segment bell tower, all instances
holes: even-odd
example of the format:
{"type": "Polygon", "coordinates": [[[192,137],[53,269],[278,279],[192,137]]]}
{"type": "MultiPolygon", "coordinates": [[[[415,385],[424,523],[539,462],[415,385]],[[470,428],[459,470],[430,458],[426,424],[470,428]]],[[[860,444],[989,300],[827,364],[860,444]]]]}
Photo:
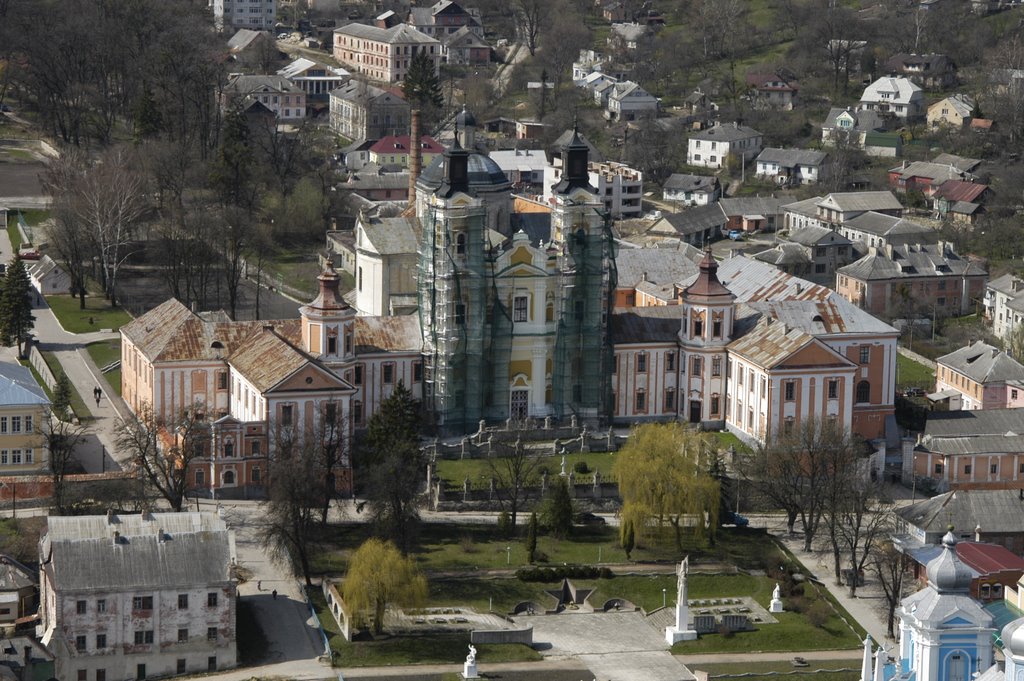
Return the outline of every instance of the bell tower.
{"type": "Polygon", "coordinates": [[[340,277],[334,269],[333,262],[328,260],[323,272],[318,276],[319,292],[315,299],[300,309],[302,346],[305,350],[333,368],[350,366],[355,358],[354,322],[355,312],[345,301],[340,292],[340,277]]]}

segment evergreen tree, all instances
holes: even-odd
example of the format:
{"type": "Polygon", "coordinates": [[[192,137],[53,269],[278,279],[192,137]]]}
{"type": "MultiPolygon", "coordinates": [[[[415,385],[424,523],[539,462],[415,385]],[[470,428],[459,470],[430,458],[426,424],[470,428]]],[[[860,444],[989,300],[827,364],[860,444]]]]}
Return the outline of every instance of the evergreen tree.
{"type": "Polygon", "coordinates": [[[528,562],[533,563],[535,559],[537,546],[538,521],[536,513],[531,513],[528,525],[526,541],[526,547],[528,555],[528,562]]]}
{"type": "Polygon", "coordinates": [[[378,411],[369,421],[367,431],[359,451],[362,461],[364,488],[363,492],[369,503],[380,534],[394,542],[403,553],[408,552],[418,517],[418,499],[420,487],[424,479],[426,462],[419,446],[420,410],[410,391],[400,382],[390,396],[382,402],[378,411]]]}
{"type": "Polygon", "coordinates": [[[140,95],[135,100],[132,113],[134,127],[133,140],[137,144],[148,138],[153,136],[160,132],[162,123],[161,111],[150,88],[146,87],[140,95]]]}
{"type": "Polygon", "coordinates": [[[24,357],[24,342],[31,330],[35,321],[32,311],[32,290],[31,283],[23,262],[16,256],[8,266],[4,280],[3,290],[0,294],[0,335],[5,346],[17,345],[19,357],[24,357]]]}
{"type": "Polygon", "coordinates": [[[53,394],[52,411],[60,420],[66,420],[70,414],[71,394],[71,384],[66,374],[61,372],[57,380],[53,394]]]}
{"type": "Polygon", "coordinates": [[[627,518],[623,520],[620,529],[620,544],[626,554],[627,559],[631,559],[631,553],[635,546],[635,531],[633,521],[627,518]]]}
{"type": "Polygon", "coordinates": [[[440,82],[432,60],[422,50],[411,59],[403,86],[403,92],[406,99],[413,108],[422,107],[432,107],[439,108],[443,103],[443,98],[440,82]]]}
{"type": "Polygon", "coordinates": [[[211,172],[210,181],[224,204],[249,209],[253,207],[255,202],[255,182],[253,171],[255,164],[253,154],[249,144],[250,132],[245,116],[239,109],[233,109],[225,115],[221,146],[211,172]]]}
{"type": "Polygon", "coordinates": [[[564,538],[571,532],[574,512],[572,499],[566,478],[559,476],[556,480],[547,499],[542,513],[544,525],[555,537],[564,538]]]}

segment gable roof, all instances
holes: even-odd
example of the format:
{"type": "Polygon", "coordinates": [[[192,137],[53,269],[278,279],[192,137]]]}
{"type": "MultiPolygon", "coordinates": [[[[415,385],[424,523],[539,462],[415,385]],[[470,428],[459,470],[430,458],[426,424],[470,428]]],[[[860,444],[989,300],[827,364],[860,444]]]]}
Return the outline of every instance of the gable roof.
{"type": "Polygon", "coordinates": [[[674,173],[663,183],[663,189],[679,191],[692,191],[696,192],[711,191],[715,188],[718,182],[717,177],[713,176],[708,176],[674,173]]]}
{"type": "Polygon", "coordinates": [[[360,80],[352,80],[329,92],[330,96],[349,101],[366,104],[378,98],[389,98],[398,103],[407,104],[401,95],[394,91],[378,88],[360,80]]]}
{"type": "Polygon", "coordinates": [[[421,32],[409,24],[402,23],[386,29],[363,24],[353,23],[333,30],[335,34],[340,34],[362,39],[391,44],[399,43],[406,44],[440,44],[439,41],[421,32]]]}
{"type": "Polygon", "coordinates": [[[617,311],[612,314],[610,320],[610,332],[615,344],[645,343],[654,342],[673,342],[677,340],[680,329],[681,319],[686,309],[682,305],[662,305],[661,306],[637,307],[622,311],[617,311]]]}
{"type": "Polygon", "coordinates": [[[818,166],[822,164],[827,156],[827,152],[803,149],[764,148],[755,160],[758,162],[773,162],[785,167],[791,167],[799,165],[812,166],[818,166]]]}
{"type": "Polygon", "coordinates": [[[866,87],[860,99],[861,102],[875,102],[884,101],[888,103],[908,103],[913,100],[923,98],[923,89],[908,78],[900,77],[881,77],[866,87]]]}
{"type": "Polygon", "coordinates": [[[308,363],[313,364],[336,379],[340,384],[342,380],[307,353],[303,351],[280,335],[268,323],[261,330],[250,335],[240,347],[227,358],[228,364],[246,378],[259,392],[266,392],[308,363]]]}
{"type": "Polygon", "coordinates": [[[759,214],[765,216],[781,214],[781,199],[773,197],[737,197],[720,199],[719,203],[722,211],[727,217],[759,214]]]}
{"type": "Polygon", "coordinates": [[[734,353],[765,369],[771,369],[780,365],[788,358],[808,346],[816,345],[835,357],[835,365],[853,367],[853,363],[811,335],[797,327],[791,326],[785,322],[769,318],[763,318],[761,322],[751,331],[737,340],[730,343],[728,347],[730,354],[734,353]]]}
{"type": "Polygon", "coordinates": [[[225,87],[225,91],[231,92],[242,95],[251,95],[262,92],[279,93],[296,93],[301,94],[302,90],[280,75],[258,75],[240,74],[229,80],[225,87]]]}
{"type": "Polygon", "coordinates": [[[418,314],[380,317],[372,316],[359,316],[355,318],[355,345],[357,353],[392,352],[419,352],[422,347],[422,337],[418,314]]]}
{"type": "Polygon", "coordinates": [[[920,177],[930,179],[933,183],[940,184],[945,181],[953,179],[962,180],[975,178],[972,174],[962,170],[951,164],[944,164],[922,161],[916,161],[911,163],[889,169],[889,173],[896,173],[900,178],[907,179],[920,177]]]}
{"type": "Polygon", "coordinates": [[[931,160],[932,163],[951,165],[962,171],[971,172],[981,164],[983,160],[960,156],[948,153],[941,153],[931,160]]]}
{"type": "Polygon", "coordinates": [[[962,94],[955,94],[947,97],[934,103],[927,108],[930,115],[933,111],[939,111],[944,107],[953,109],[959,115],[964,118],[969,117],[973,114],[974,108],[974,101],[970,96],[962,94]]]}
{"type": "Polygon", "coordinates": [[[33,376],[30,369],[19,364],[0,362],[0,406],[25,405],[47,405],[51,402],[33,376]]]}
{"type": "Polygon", "coordinates": [[[960,180],[948,180],[939,186],[932,196],[936,198],[941,198],[951,202],[961,201],[975,203],[988,189],[988,185],[979,183],[960,180]]]}
{"type": "Polygon", "coordinates": [[[731,124],[725,124],[717,123],[711,127],[694,133],[689,137],[693,140],[731,142],[748,139],[756,137],[762,137],[761,133],[750,127],[735,122],[731,124]]]}
{"type": "Polygon", "coordinates": [[[979,265],[961,257],[945,245],[937,244],[913,244],[891,246],[891,258],[886,249],[870,249],[868,254],[856,261],[837,270],[841,274],[861,281],[882,280],[905,278],[947,276],[985,276],[985,271],[979,265]]]}
{"type": "Polygon", "coordinates": [[[235,556],[234,540],[225,522],[212,513],[158,513],[142,515],[113,515],[109,523],[106,516],[52,516],[47,519],[47,531],[42,540],[41,552],[47,569],[52,570],[53,582],[59,593],[90,591],[109,591],[122,592],[128,589],[156,589],[227,584],[233,581],[232,562],[235,556]],[[114,540],[115,531],[121,533],[116,544],[114,540]]]}
{"type": "Polygon", "coordinates": [[[672,213],[666,214],[652,226],[650,231],[663,234],[672,232],[676,235],[685,236],[722,226],[728,221],[719,202],[709,204],[693,207],[679,213],[672,213]]]}
{"type": "Polygon", "coordinates": [[[884,129],[884,123],[882,117],[877,112],[870,110],[856,111],[852,109],[837,107],[830,108],[830,110],[822,126],[825,129],[833,129],[837,127],[836,122],[839,117],[844,114],[848,114],[854,121],[854,125],[853,129],[859,132],[863,132],[884,129]]]}
{"type": "Polygon", "coordinates": [[[641,281],[648,281],[660,285],[670,285],[686,281],[695,277],[698,271],[697,263],[673,249],[638,248],[640,249],[619,249],[615,262],[619,289],[636,287],[641,281]]]}
{"type": "Polygon", "coordinates": [[[794,92],[798,91],[800,87],[796,81],[787,79],[777,74],[759,73],[749,73],[745,76],[747,85],[758,90],[767,91],[794,92]]]}
{"type": "Polygon", "coordinates": [[[964,530],[972,530],[980,525],[983,533],[1000,534],[1004,533],[1017,534],[1024,532],[1024,502],[1018,490],[995,490],[959,489],[954,492],[947,492],[922,501],[894,509],[894,513],[910,524],[927,532],[942,533],[951,524],[964,530]]]}
{"type": "Polygon", "coordinates": [[[806,246],[813,246],[826,241],[830,244],[851,245],[851,241],[836,231],[816,225],[806,225],[792,230],[788,236],[789,241],[806,246]]]}
{"type": "Polygon", "coordinates": [[[806,264],[812,261],[805,248],[801,245],[797,243],[782,242],[769,249],[754,254],[753,258],[760,261],[770,263],[777,266],[783,265],[806,264]]]}
{"type": "MultiPolygon", "coordinates": [[[[380,154],[394,153],[403,154],[409,153],[410,141],[410,135],[388,135],[380,139],[369,148],[369,152],[380,154]]],[[[440,154],[444,152],[444,147],[429,135],[423,134],[420,139],[421,153],[428,154],[440,154]]]]}
{"type": "Polygon", "coordinates": [[[230,51],[235,52],[241,51],[247,48],[256,40],[262,36],[269,40],[271,35],[266,31],[257,31],[243,28],[238,30],[228,41],[227,45],[230,51]]]}
{"type": "Polygon", "coordinates": [[[825,197],[817,196],[803,200],[781,205],[780,208],[783,212],[799,214],[809,217],[816,218],[818,214],[817,205],[825,197]]]}
{"type": "Polygon", "coordinates": [[[981,384],[1014,380],[1024,380],[1024,366],[1011,357],[1004,351],[981,341],[977,341],[936,359],[936,363],[944,365],[981,384]]]}
{"type": "Polygon", "coordinates": [[[399,217],[383,218],[373,217],[366,221],[361,221],[363,235],[372,245],[377,252],[382,255],[416,254],[419,248],[418,239],[419,232],[417,219],[413,217],[399,217]]]}
{"type": "Polygon", "coordinates": [[[903,205],[891,191],[863,191],[861,192],[840,192],[830,193],[819,201],[816,205],[834,209],[841,212],[868,211],[903,210],[903,205]]]}
{"type": "Polygon", "coordinates": [[[348,71],[340,67],[332,66],[303,57],[300,57],[295,59],[283,68],[277,71],[277,75],[289,79],[297,77],[309,70],[315,68],[324,70],[326,73],[336,77],[344,77],[350,75],[348,71]]]}
{"type": "Polygon", "coordinates": [[[890,215],[869,210],[844,222],[843,226],[858,231],[881,237],[888,237],[900,234],[918,234],[936,237],[936,229],[917,223],[905,218],[890,215]]]}

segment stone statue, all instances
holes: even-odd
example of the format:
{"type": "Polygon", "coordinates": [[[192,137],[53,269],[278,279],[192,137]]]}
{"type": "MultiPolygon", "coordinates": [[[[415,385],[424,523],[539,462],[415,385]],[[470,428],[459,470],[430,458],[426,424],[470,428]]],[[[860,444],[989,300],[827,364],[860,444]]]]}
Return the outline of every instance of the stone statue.
{"type": "Polygon", "coordinates": [[[779,585],[777,582],[772,595],[772,599],[770,603],[769,612],[774,613],[780,613],[784,611],[783,604],[781,600],[781,590],[779,585]]]}
{"type": "Polygon", "coordinates": [[[665,633],[667,644],[673,645],[682,641],[696,640],[698,634],[690,625],[687,578],[688,578],[688,556],[681,561],[677,573],[677,597],[674,615],[674,625],[666,627],[665,633]]]}
{"type": "Polygon", "coordinates": [[[469,652],[466,658],[466,662],[470,664],[474,664],[476,660],[476,656],[477,652],[476,648],[471,644],[468,645],[469,652]]]}
{"type": "Polygon", "coordinates": [[[772,598],[774,600],[780,600],[781,592],[780,587],[778,583],[777,582],[773,591],[772,598]]]}
{"type": "Polygon", "coordinates": [[[677,574],[677,605],[687,606],[687,592],[688,556],[681,561],[677,574]]]}
{"type": "Polygon", "coordinates": [[[563,452],[561,459],[560,467],[561,465],[560,476],[563,477],[567,475],[566,467],[567,463],[565,454],[563,452]]]}

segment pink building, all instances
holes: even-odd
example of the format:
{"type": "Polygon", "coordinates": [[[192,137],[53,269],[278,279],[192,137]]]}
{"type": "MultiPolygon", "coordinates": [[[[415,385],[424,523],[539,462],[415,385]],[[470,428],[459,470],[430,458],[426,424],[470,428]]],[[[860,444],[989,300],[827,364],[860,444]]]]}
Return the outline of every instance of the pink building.
{"type": "Polygon", "coordinates": [[[950,410],[998,409],[1024,406],[1024,367],[1004,351],[981,341],[977,341],[937,359],[935,394],[928,396],[934,402],[945,402],[950,410]]]}

